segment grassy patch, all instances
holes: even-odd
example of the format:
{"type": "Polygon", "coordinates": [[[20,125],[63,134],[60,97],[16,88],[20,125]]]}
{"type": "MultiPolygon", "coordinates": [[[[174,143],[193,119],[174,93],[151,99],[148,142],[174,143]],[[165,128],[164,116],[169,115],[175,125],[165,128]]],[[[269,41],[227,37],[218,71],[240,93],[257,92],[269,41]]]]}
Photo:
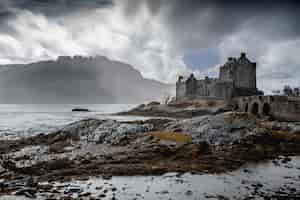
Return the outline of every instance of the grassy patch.
{"type": "Polygon", "coordinates": [[[149,135],[150,135],[161,140],[164,140],[173,141],[177,143],[188,143],[192,142],[192,137],[188,135],[182,133],[174,132],[165,132],[158,131],[154,132],[150,132],[146,134],[149,135]]]}

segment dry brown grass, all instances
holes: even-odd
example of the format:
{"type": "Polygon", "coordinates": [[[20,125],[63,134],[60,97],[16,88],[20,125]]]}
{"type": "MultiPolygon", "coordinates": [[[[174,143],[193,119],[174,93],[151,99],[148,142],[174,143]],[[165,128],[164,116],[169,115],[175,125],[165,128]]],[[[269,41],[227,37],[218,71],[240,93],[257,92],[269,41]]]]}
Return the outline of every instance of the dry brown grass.
{"type": "Polygon", "coordinates": [[[162,140],[172,141],[178,143],[191,143],[192,141],[192,137],[186,134],[175,132],[166,132],[157,131],[153,132],[150,132],[145,134],[153,136],[155,138],[162,140]]]}
{"type": "Polygon", "coordinates": [[[273,137],[274,137],[282,141],[289,142],[299,142],[300,144],[300,135],[291,133],[292,132],[277,130],[273,130],[271,133],[273,137]]]}

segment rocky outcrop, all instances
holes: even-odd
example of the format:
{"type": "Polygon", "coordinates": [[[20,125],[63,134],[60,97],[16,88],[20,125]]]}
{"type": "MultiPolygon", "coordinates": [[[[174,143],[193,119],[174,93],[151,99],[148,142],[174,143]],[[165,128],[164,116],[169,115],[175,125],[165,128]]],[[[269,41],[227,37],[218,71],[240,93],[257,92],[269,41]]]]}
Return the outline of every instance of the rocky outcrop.
{"type": "Polygon", "coordinates": [[[73,123],[63,128],[62,130],[58,131],[58,135],[56,137],[60,138],[61,141],[63,138],[80,137],[80,140],[84,141],[109,144],[117,143],[117,142],[130,135],[137,134],[141,134],[153,130],[153,125],[149,124],[143,124],[123,123],[113,120],[106,120],[88,119],[77,122],[73,123]]]}
{"type": "Polygon", "coordinates": [[[166,130],[172,132],[182,132],[191,135],[195,143],[206,142],[210,144],[216,145],[225,144],[231,144],[247,137],[256,133],[256,120],[255,116],[249,114],[243,113],[226,113],[215,115],[209,115],[182,120],[173,121],[168,124],[166,130]]]}
{"type": "Polygon", "coordinates": [[[142,104],[128,111],[120,113],[117,114],[122,115],[132,115],[147,116],[158,117],[179,118],[190,118],[198,116],[209,115],[213,115],[224,112],[229,110],[231,109],[224,104],[220,105],[204,106],[197,106],[197,105],[193,103],[183,104],[185,103],[179,104],[174,104],[176,103],[169,104],[165,104],[151,103],[146,105],[142,104]]]}
{"type": "MultiPolygon", "coordinates": [[[[254,163],[277,158],[283,156],[300,155],[300,144],[299,123],[285,123],[273,122],[257,119],[253,114],[228,112],[216,115],[210,115],[188,119],[152,119],[144,121],[122,122],[111,120],[87,119],[73,123],[56,132],[37,136],[17,141],[0,141],[0,149],[2,153],[0,159],[0,197],[3,190],[7,193],[17,192],[21,195],[28,194],[21,191],[31,177],[39,182],[66,181],[73,179],[85,179],[90,176],[101,175],[109,179],[113,175],[159,175],[169,172],[222,173],[238,169],[248,163],[254,163]],[[23,183],[21,187],[14,185],[15,181],[23,183]],[[5,180],[5,185],[1,187],[1,180],[5,180]]],[[[290,159],[286,156],[281,163],[287,163],[290,159]]]]}
{"type": "Polygon", "coordinates": [[[153,129],[153,125],[149,124],[143,124],[139,125],[133,124],[120,123],[112,120],[108,120],[97,127],[93,132],[88,135],[87,136],[87,140],[100,143],[111,144],[117,143],[123,139],[129,136],[129,135],[140,134],[151,131],[153,129]]]}

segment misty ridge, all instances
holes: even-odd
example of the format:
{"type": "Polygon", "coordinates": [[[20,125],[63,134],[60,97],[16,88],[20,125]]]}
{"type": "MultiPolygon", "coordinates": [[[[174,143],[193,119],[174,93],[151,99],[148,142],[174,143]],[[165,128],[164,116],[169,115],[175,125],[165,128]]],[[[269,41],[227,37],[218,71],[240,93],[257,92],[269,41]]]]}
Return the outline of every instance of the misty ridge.
{"type": "Polygon", "coordinates": [[[13,64],[0,66],[0,103],[27,104],[47,104],[58,103],[79,104],[88,103],[93,104],[110,103],[138,103],[153,100],[161,100],[170,94],[173,90],[173,86],[149,79],[143,78],[140,72],[129,65],[121,62],[111,60],[104,56],[88,57],[76,56],[72,57],[62,56],[54,60],[42,61],[29,64],[13,64]]]}

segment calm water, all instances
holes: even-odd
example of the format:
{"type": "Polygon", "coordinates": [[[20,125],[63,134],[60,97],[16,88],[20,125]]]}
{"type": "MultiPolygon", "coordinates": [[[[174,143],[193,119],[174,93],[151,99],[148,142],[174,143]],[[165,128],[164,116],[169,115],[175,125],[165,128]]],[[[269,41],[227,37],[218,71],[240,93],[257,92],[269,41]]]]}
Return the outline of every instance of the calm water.
{"type": "Polygon", "coordinates": [[[6,138],[13,139],[17,137],[21,137],[33,135],[41,133],[47,133],[58,129],[70,123],[86,118],[94,118],[105,119],[109,118],[119,120],[132,120],[139,119],[140,117],[113,116],[110,114],[131,109],[137,105],[129,104],[98,104],[78,105],[64,104],[65,105],[58,104],[45,105],[47,104],[38,105],[24,104],[25,105],[5,104],[0,104],[0,138],[2,139],[6,138]],[[72,108],[88,108],[92,112],[72,112],[72,108]]]}
{"type": "MultiPolygon", "coordinates": [[[[109,181],[98,178],[92,178],[87,181],[83,181],[71,182],[70,185],[76,185],[93,194],[97,195],[100,191],[96,190],[96,186],[104,186],[106,181],[113,185],[111,186],[119,189],[116,195],[117,199],[122,199],[126,200],[139,199],[149,200],[156,199],[166,199],[181,200],[186,199],[190,200],[213,199],[213,200],[222,199],[216,197],[219,195],[225,196],[229,199],[243,199],[248,196],[251,196],[256,189],[252,186],[259,183],[263,185],[260,191],[270,195],[279,190],[288,192],[288,190],[282,189],[291,187],[299,191],[300,187],[300,157],[293,157],[290,163],[282,165],[274,165],[271,161],[254,165],[249,164],[238,170],[224,174],[207,174],[199,175],[183,174],[179,179],[174,172],[160,176],[148,176],[126,177],[114,177],[109,181]]],[[[109,193],[106,199],[110,199],[109,193]]]]}
{"type": "MultiPolygon", "coordinates": [[[[129,200],[137,199],[138,200],[170,200],[197,200],[206,199],[210,200],[227,199],[239,200],[254,196],[251,195],[258,189],[253,185],[260,184],[262,186],[258,191],[271,196],[277,191],[281,191],[289,193],[289,188],[295,188],[299,193],[300,183],[300,157],[293,157],[291,162],[287,164],[275,165],[271,162],[267,162],[254,165],[247,165],[238,170],[224,174],[214,174],[192,175],[188,173],[177,177],[177,173],[171,173],[160,176],[154,176],[114,177],[110,180],[103,180],[102,178],[92,177],[86,181],[73,181],[66,183],[56,183],[57,189],[63,193],[71,188],[81,188],[83,193],[89,192],[95,199],[107,189],[106,197],[100,199],[109,200],[115,195],[116,199],[129,200]],[[111,188],[117,188],[117,192],[112,192],[111,188]],[[227,198],[218,198],[219,194],[227,198]]],[[[1,196],[0,200],[30,200],[27,198],[18,196],[1,196]]],[[[48,198],[43,194],[39,194],[37,199],[44,200],[48,198]]],[[[74,199],[78,198],[78,193],[71,194],[74,199]]],[[[256,197],[248,199],[265,199],[256,197]]]]}

